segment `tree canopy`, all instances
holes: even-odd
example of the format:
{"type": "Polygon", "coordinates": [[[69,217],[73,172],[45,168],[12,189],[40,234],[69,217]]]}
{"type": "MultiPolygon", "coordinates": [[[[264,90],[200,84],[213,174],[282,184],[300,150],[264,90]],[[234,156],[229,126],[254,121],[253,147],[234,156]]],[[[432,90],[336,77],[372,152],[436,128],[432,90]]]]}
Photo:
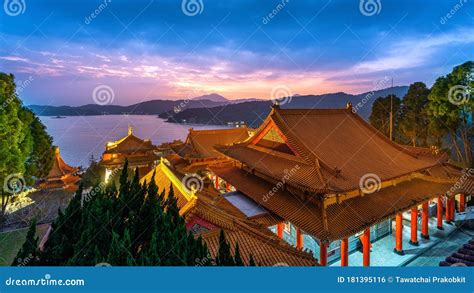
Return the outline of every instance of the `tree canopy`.
{"type": "MultiPolygon", "coordinates": [[[[207,247],[200,237],[196,238],[193,234],[187,232],[184,218],[180,215],[172,186],[169,187],[169,192],[167,196],[164,189],[160,194],[154,180],[149,183],[139,183],[138,171],[129,179],[127,162],[120,175],[120,185],[117,189],[114,183],[107,185],[103,185],[99,188],[94,187],[89,194],[82,196],[83,191],[81,186],[68,206],[64,211],[59,211],[58,218],[52,223],[52,229],[43,251],[31,251],[30,245],[25,251],[38,257],[27,265],[38,265],[59,266],[63,265],[84,266],[91,266],[102,264],[117,266],[176,266],[213,265],[214,261],[210,257],[207,247]]],[[[238,246],[233,257],[223,234],[224,240],[217,259],[227,260],[217,265],[243,265],[238,246]]],[[[25,254],[22,249],[16,258],[22,258],[25,254]]],[[[35,243],[30,238],[29,243],[35,243]]]]}
{"type": "MultiPolygon", "coordinates": [[[[23,185],[33,183],[36,179],[47,175],[52,165],[54,156],[54,148],[52,144],[52,138],[47,134],[46,129],[37,116],[23,105],[16,92],[16,86],[13,75],[0,73],[0,180],[2,187],[11,180],[16,180],[23,185]]],[[[4,221],[5,211],[11,195],[9,191],[2,188],[0,192],[1,197],[0,214],[0,227],[4,221]]]]}

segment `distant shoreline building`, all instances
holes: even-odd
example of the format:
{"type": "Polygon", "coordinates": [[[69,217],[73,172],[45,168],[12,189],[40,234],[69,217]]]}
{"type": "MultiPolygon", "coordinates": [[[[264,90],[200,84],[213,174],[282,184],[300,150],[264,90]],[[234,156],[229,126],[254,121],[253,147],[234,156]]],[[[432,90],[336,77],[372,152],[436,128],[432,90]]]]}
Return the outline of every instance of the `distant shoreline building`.
{"type": "Polygon", "coordinates": [[[151,170],[152,170],[160,158],[155,152],[156,148],[149,139],[143,140],[134,135],[132,127],[129,127],[128,131],[128,135],[121,139],[113,142],[108,142],[105,147],[105,150],[102,156],[101,165],[106,168],[105,179],[106,183],[110,178],[110,176],[123,167],[125,160],[128,160],[128,167],[132,169],[138,169],[141,178],[151,170]]]}

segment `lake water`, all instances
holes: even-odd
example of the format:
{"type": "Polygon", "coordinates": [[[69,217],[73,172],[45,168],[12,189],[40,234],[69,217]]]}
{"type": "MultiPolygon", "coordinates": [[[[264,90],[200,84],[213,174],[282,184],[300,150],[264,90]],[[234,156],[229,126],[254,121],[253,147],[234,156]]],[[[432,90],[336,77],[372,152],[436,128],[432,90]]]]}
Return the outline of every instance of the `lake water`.
{"type": "Polygon", "coordinates": [[[89,163],[89,159],[92,154],[98,160],[105,149],[105,144],[109,141],[115,141],[127,135],[129,125],[133,126],[133,131],[136,136],[143,139],[151,139],[155,145],[179,139],[183,140],[186,138],[189,128],[193,128],[197,130],[206,129],[221,129],[226,127],[213,125],[199,125],[167,123],[163,119],[150,115],[105,115],[101,116],[69,116],[65,118],[59,119],[53,117],[45,116],[39,117],[46,126],[48,133],[54,138],[54,144],[60,147],[61,154],[64,160],[70,165],[87,167],[89,163]]]}

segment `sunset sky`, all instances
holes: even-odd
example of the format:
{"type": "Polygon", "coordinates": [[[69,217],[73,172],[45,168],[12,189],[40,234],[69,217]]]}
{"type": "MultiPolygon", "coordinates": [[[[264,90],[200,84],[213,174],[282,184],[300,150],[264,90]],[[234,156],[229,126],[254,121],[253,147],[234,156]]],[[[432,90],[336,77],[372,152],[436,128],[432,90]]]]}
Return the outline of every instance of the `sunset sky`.
{"type": "Polygon", "coordinates": [[[203,0],[202,13],[192,16],[184,15],[180,0],[161,1],[157,0],[129,1],[112,0],[93,18],[89,17],[104,1],[69,0],[60,2],[47,0],[24,0],[26,8],[22,15],[10,16],[0,9],[0,72],[14,73],[18,81],[31,80],[21,93],[21,98],[28,104],[78,105],[93,103],[91,96],[94,88],[100,85],[109,85],[115,92],[114,104],[126,105],[146,100],[164,98],[175,99],[216,92],[228,98],[269,98],[273,88],[284,85],[294,94],[317,94],[342,91],[356,93],[370,91],[378,81],[388,76],[394,78],[395,85],[408,85],[415,81],[422,81],[431,86],[437,76],[449,73],[453,66],[474,59],[474,1],[408,1],[381,1],[380,13],[372,16],[364,16],[359,9],[359,1],[328,1],[280,0],[276,1],[232,0],[203,0]],[[281,8],[272,18],[268,17],[279,3],[281,8]]]}

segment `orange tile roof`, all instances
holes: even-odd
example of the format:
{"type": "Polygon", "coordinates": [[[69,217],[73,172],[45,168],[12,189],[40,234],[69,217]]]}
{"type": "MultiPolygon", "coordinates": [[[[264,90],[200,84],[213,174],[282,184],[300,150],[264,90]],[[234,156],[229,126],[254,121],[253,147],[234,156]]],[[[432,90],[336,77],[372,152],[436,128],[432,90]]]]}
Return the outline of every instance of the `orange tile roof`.
{"type": "Polygon", "coordinates": [[[151,151],[155,150],[155,147],[150,140],[143,140],[135,136],[130,127],[128,135],[118,141],[110,142],[106,144],[106,149],[104,153],[108,153],[112,154],[121,153],[127,154],[128,153],[135,153],[142,152],[151,151]]]}
{"type": "MultiPolygon", "coordinates": [[[[173,184],[174,194],[177,199],[181,214],[189,221],[196,217],[204,220],[219,228],[203,232],[199,234],[207,244],[211,254],[215,257],[219,246],[218,242],[220,229],[224,229],[227,238],[233,249],[238,242],[243,260],[247,265],[251,255],[252,255],[257,264],[267,266],[283,263],[287,265],[298,266],[312,266],[317,264],[311,253],[307,252],[299,251],[278,238],[269,230],[258,221],[270,222],[268,214],[255,222],[248,220],[244,214],[223,197],[215,191],[205,188],[196,194],[196,197],[192,199],[180,183],[184,175],[177,173],[172,166],[166,166],[162,165],[155,168],[155,181],[160,191],[164,189],[169,190],[169,186],[173,184]]],[[[142,178],[140,182],[150,181],[153,175],[153,171],[142,178]]],[[[159,164],[165,164],[164,160],[159,164]]],[[[275,215],[274,218],[281,219],[275,215]]]]}
{"type": "Polygon", "coordinates": [[[55,155],[52,166],[50,170],[48,175],[39,182],[38,187],[41,189],[66,189],[74,191],[78,189],[76,183],[80,181],[80,177],[75,174],[79,171],[79,167],[72,167],[65,163],[60,154],[59,147],[56,147],[55,151],[55,155]]]}
{"type": "Polygon", "coordinates": [[[307,233],[319,239],[331,241],[348,237],[366,228],[393,216],[397,213],[408,209],[417,204],[446,192],[453,185],[449,183],[439,183],[416,179],[400,183],[395,186],[387,187],[375,193],[351,198],[341,202],[332,204],[323,209],[322,202],[311,198],[303,199],[281,188],[277,189],[269,182],[235,167],[223,166],[211,166],[213,172],[236,187],[240,191],[251,198],[259,204],[287,221],[289,221],[307,233]],[[324,211],[326,212],[328,225],[324,226],[324,211]]]}
{"type": "MultiPolygon", "coordinates": [[[[244,263],[248,265],[251,255],[257,264],[263,266],[273,266],[277,265],[294,266],[314,266],[318,264],[311,252],[299,251],[284,241],[280,239],[268,229],[256,223],[247,220],[239,219],[226,213],[222,210],[215,207],[205,202],[200,202],[186,217],[197,216],[218,226],[225,231],[226,240],[231,244],[233,254],[236,243],[238,243],[240,252],[244,263]]],[[[216,258],[219,247],[219,238],[220,228],[206,232],[199,233],[207,245],[212,257],[216,258]]]]}
{"type": "Polygon", "coordinates": [[[226,145],[244,141],[249,138],[249,130],[245,127],[241,128],[235,128],[211,130],[195,130],[191,128],[187,138],[185,144],[178,147],[178,153],[184,156],[199,158],[215,158],[223,156],[213,148],[216,145],[226,145]]]}
{"type": "Polygon", "coordinates": [[[417,155],[403,147],[390,141],[378,131],[349,109],[282,109],[275,107],[253,137],[245,142],[231,146],[217,146],[216,149],[227,156],[243,163],[250,168],[276,180],[282,180],[282,170],[289,170],[297,164],[301,167],[295,174],[286,180],[286,184],[307,191],[320,193],[349,191],[359,188],[359,181],[366,173],[375,173],[382,181],[391,180],[395,178],[432,167],[447,159],[443,157],[436,157],[417,155]],[[269,128],[275,128],[277,132],[281,133],[288,146],[296,155],[280,152],[259,146],[256,142],[269,128]]]}
{"type": "Polygon", "coordinates": [[[79,168],[77,167],[72,167],[65,163],[60,154],[60,152],[59,147],[56,147],[55,152],[55,156],[53,162],[53,164],[46,178],[47,179],[59,179],[66,175],[71,175],[79,170],[79,168]]]}

